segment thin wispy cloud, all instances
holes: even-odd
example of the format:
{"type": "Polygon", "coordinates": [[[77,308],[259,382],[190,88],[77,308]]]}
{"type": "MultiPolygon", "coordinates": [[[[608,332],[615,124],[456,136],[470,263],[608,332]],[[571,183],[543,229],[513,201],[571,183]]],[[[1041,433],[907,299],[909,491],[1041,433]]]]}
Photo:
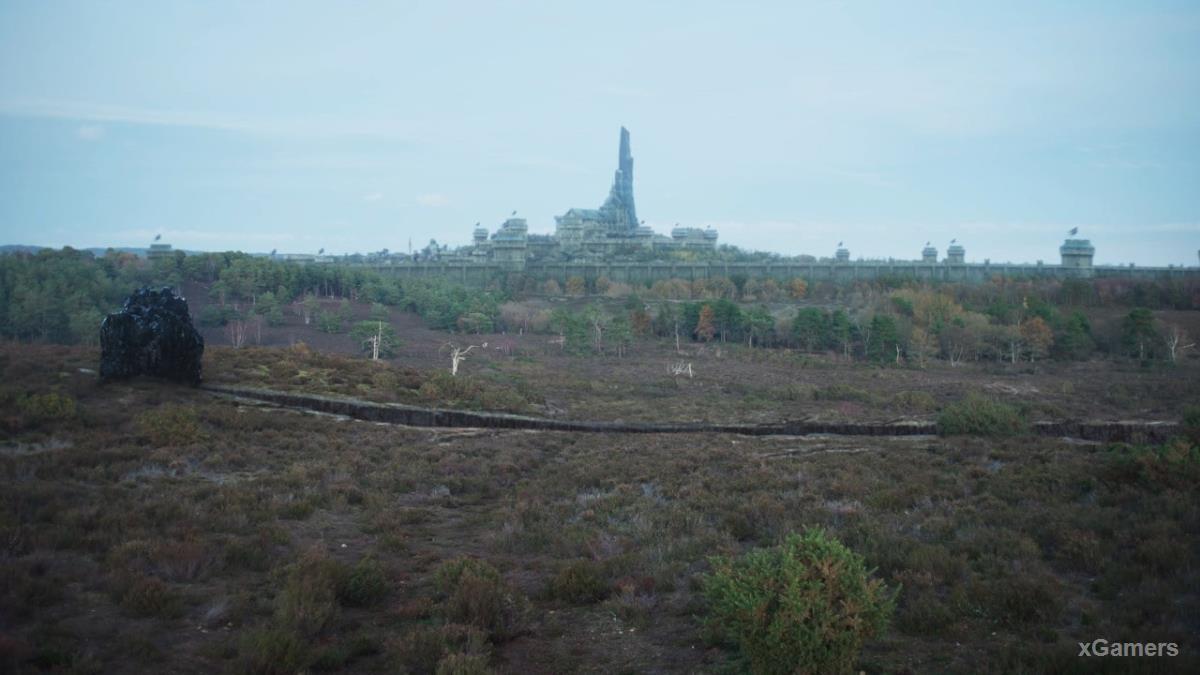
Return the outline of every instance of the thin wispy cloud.
{"type": "Polygon", "coordinates": [[[437,208],[446,206],[450,204],[450,200],[444,194],[436,193],[430,193],[418,195],[415,200],[418,205],[431,208],[437,208]]]}
{"type": "Polygon", "coordinates": [[[379,192],[371,192],[363,195],[363,200],[367,202],[377,202],[383,199],[384,197],[383,193],[379,192]]]}
{"type": "Polygon", "coordinates": [[[81,140],[93,142],[103,139],[105,135],[105,131],[104,127],[97,125],[82,125],[76,131],[76,136],[81,140]]]}
{"type": "Polygon", "coordinates": [[[342,117],[318,118],[266,117],[213,111],[146,108],[81,101],[27,98],[0,98],[0,115],[18,117],[188,128],[272,136],[307,137],[320,138],[369,137],[408,142],[415,138],[414,130],[394,120],[355,119],[342,117]]]}

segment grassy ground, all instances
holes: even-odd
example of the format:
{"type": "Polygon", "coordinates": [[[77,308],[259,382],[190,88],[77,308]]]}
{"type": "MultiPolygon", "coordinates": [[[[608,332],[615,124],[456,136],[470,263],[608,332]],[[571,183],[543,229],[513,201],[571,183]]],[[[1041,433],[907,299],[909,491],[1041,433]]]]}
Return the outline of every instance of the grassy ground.
{"type": "MultiPolygon", "coordinates": [[[[886,439],[611,435],[399,428],[241,405],[197,391],[145,380],[102,386],[80,368],[95,368],[94,350],[0,347],[0,422],[0,670],[76,672],[432,672],[439,661],[516,673],[609,672],[731,672],[736,656],[701,630],[704,603],[696,588],[708,556],[771,543],[808,525],[823,525],[866,559],[889,585],[903,588],[892,631],[867,645],[858,667],[869,672],[1127,672],[1184,672],[1197,666],[1200,571],[1200,463],[1181,446],[1167,453],[1030,438],[886,439]],[[1179,643],[1183,656],[1170,660],[1078,659],[1076,642],[1096,638],[1179,643]],[[485,561],[499,572],[485,584],[454,584],[453,561],[463,556],[485,561]]],[[[286,350],[211,352],[205,371],[211,380],[296,387],[439,404],[486,405],[484,399],[447,399],[428,372],[286,350]]],[[[515,408],[538,396],[512,398],[515,408]]]]}

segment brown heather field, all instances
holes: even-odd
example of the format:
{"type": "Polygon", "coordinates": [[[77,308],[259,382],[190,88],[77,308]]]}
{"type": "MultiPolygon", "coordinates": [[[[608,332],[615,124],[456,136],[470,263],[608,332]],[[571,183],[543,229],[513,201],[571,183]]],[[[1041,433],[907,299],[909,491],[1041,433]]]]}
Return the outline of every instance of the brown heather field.
{"type": "MultiPolygon", "coordinates": [[[[1185,440],[1156,449],[1030,437],[744,437],[724,435],[637,435],[403,428],[253,405],[151,380],[98,385],[96,349],[7,345],[0,354],[0,672],[137,673],[738,672],[732,650],[702,628],[705,604],[697,586],[711,556],[770,544],[807,526],[825,526],[901,594],[889,632],[867,643],[856,667],[865,672],[1197,672],[1200,662],[1200,460],[1185,440]],[[1173,659],[1079,659],[1076,642],[1097,638],[1178,643],[1183,655],[1173,659]],[[491,566],[467,585],[456,574],[463,564],[491,566]]],[[[874,367],[778,350],[687,346],[697,377],[671,377],[665,366],[678,358],[671,343],[639,342],[629,357],[569,357],[541,336],[480,336],[491,348],[467,361],[459,378],[448,378],[439,348],[448,338],[397,315],[401,352],[390,364],[295,347],[208,348],[205,380],[422,404],[520,411],[585,419],[752,421],[791,418],[927,418],[972,390],[1014,404],[1031,419],[1179,419],[1185,405],[1200,402],[1196,361],[1167,370],[1103,363],[912,369],[874,367]]],[[[353,351],[345,335],[328,337],[327,351],[353,351]]]]}

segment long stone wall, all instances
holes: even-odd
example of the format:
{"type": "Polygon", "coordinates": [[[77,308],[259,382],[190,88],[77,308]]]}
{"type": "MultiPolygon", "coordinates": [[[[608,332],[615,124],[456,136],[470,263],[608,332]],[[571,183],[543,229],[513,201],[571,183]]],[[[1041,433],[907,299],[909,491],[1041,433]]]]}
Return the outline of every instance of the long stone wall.
{"type": "MultiPolygon", "coordinates": [[[[938,433],[936,423],[929,421],[885,423],[789,421],[772,424],[646,423],[556,419],[512,414],[431,408],[396,404],[383,404],[358,399],[222,385],[201,385],[202,389],[219,395],[265,402],[275,405],[340,415],[367,421],[422,427],[525,429],[585,433],[625,433],[648,434],[713,433],[757,436],[827,434],[865,436],[896,436],[933,435],[938,433]]],[[[1030,432],[1040,436],[1066,437],[1103,442],[1162,443],[1179,432],[1179,426],[1173,422],[1149,421],[1065,421],[1037,422],[1032,425],[1030,432]]]]}
{"type": "Polygon", "coordinates": [[[378,266],[379,271],[405,278],[436,277],[471,285],[482,285],[503,274],[515,271],[540,280],[554,279],[563,284],[571,277],[593,280],[603,277],[615,282],[639,284],[675,278],[691,281],[719,277],[730,278],[740,275],[750,278],[783,281],[799,277],[811,282],[829,281],[844,282],[882,278],[904,278],[937,281],[983,282],[997,276],[1029,278],[1102,278],[1113,277],[1149,280],[1172,278],[1200,278],[1200,267],[1118,267],[1102,266],[1082,268],[1045,264],[881,262],[745,263],[636,263],[614,262],[586,263],[528,263],[522,271],[493,263],[435,262],[378,266]]]}

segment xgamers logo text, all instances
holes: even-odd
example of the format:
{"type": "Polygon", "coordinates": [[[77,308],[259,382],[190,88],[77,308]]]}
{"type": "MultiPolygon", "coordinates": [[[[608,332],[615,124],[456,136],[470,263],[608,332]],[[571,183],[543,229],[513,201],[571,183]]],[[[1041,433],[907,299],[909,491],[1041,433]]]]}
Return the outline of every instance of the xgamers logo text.
{"type": "Polygon", "coordinates": [[[1166,656],[1171,657],[1178,656],[1179,652],[1177,643],[1148,643],[1126,642],[1111,642],[1101,637],[1090,642],[1082,642],[1078,643],[1080,650],[1077,656],[1082,657],[1096,656],[1101,657],[1153,657],[1166,656]]]}

